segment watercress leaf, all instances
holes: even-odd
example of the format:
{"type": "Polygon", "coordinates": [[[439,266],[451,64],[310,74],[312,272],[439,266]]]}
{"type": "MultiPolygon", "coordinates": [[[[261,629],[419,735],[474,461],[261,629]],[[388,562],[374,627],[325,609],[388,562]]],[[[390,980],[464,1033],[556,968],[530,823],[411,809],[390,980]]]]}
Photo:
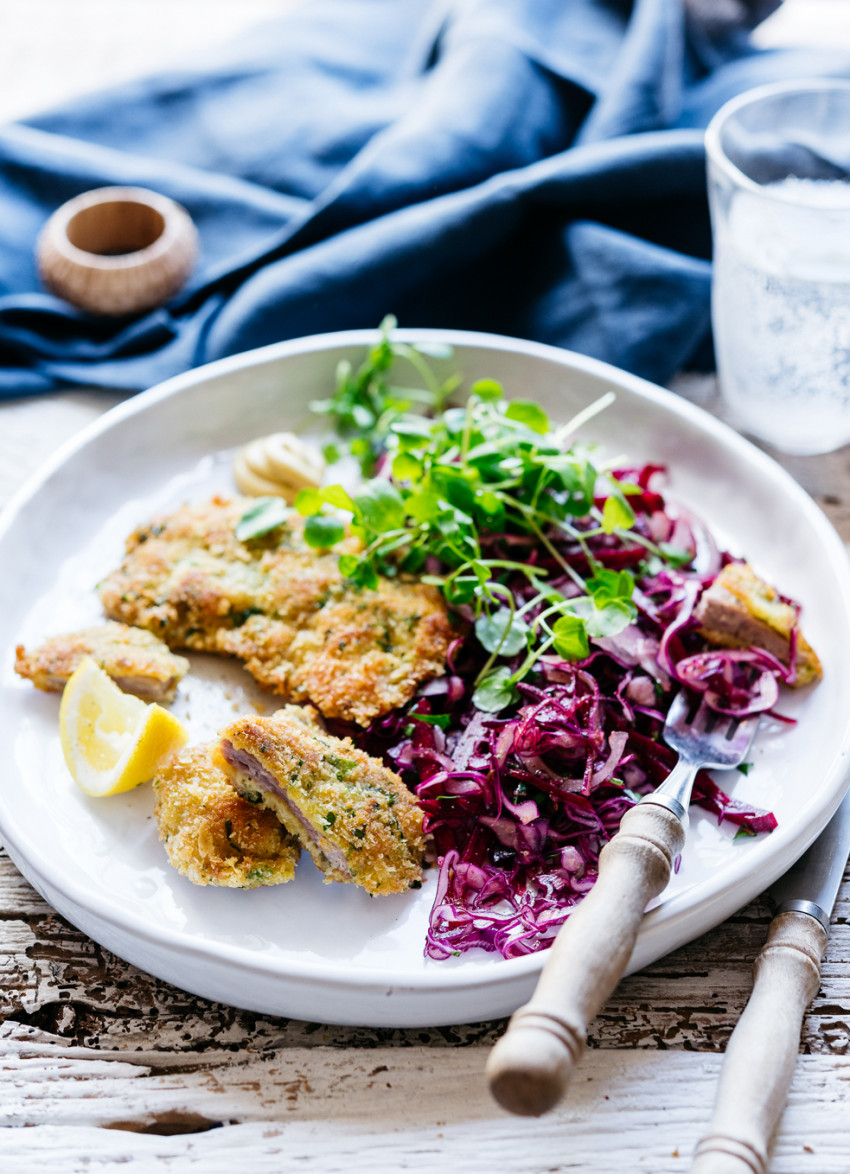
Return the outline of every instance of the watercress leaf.
{"type": "Polygon", "coordinates": [[[608,601],[621,598],[631,599],[634,587],[634,577],[627,571],[616,571],[605,568],[599,568],[593,576],[587,580],[587,586],[597,605],[601,607],[608,601]]]}
{"type": "Polygon", "coordinates": [[[627,529],[636,521],[634,512],[625,500],[612,495],[605,500],[602,513],[602,526],[605,533],[610,534],[619,529],[627,529]]]}
{"type": "Polygon", "coordinates": [[[477,495],[476,499],[476,503],[479,509],[491,516],[503,512],[504,508],[500,499],[493,491],[484,491],[477,495]]]}
{"type": "Polygon", "coordinates": [[[326,549],[341,541],[345,536],[345,525],[336,517],[317,514],[307,518],[304,529],[304,538],[309,546],[319,549],[326,549]]]}
{"type": "Polygon", "coordinates": [[[540,406],[532,401],[522,400],[511,400],[505,412],[506,417],[519,423],[539,434],[547,434],[550,429],[550,423],[547,415],[540,406]]]}
{"type": "Polygon", "coordinates": [[[353,499],[358,510],[359,518],[366,529],[376,534],[403,527],[405,518],[405,507],[399,490],[390,482],[379,477],[370,481],[353,499]]]}
{"type": "Polygon", "coordinates": [[[238,541],[244,542],[271,532],[286,521],[291,512],[282,498],[274,496],[258,498],[245,510],[235,528],[235,535],[238,541]]]}
{"type": "Polygon", "coordinates": [[[675,546],[665,542],[661,542],[659,547],[665,560],[668,565],[675,569],[686,565],[692,561],[693,556],[692,552],[675,546]]]}
{"type": "Polygon", "coordinates": [[[582,487],[582,495],[587,504],[587,511],[593,503],[597,479],[599,475],[595,467],[588,461],[576,465],[582,487]]]}
{"type": "Polygon", "coordinates": [[[451,723],[451,715],[447,714],[427,714],[411,713],[407,716],[412,720],[418,721],[427,724],[438,726],[443,729],[447,729],[451,723]]]}
{"type": "Polygon", "coordinates": [[[418,479],[422,471],[422,462],[411,454],[407,452],[400,452],[394,458],[392,464],[392,474],[394,479],[398,481],[414,481],[418,479]]]}
{"type": "Polygon", "coordinates": [[[314,488],[310,487],[300,490],[295,499],[294,505],[299,514],[306,517],[320,512],[324,500],[321,492],[314,488]]]}
{"type": "Polygon", "coordinates": [[[526,646],[529,631],[529,627],[521,617],[517,616],[507,607],[501,607],[490,615],[483,614],[475,621],[475,632],[479,641],[486,651],[505,656],[513,656],[526,646]]]}
{"type": "Polygon", "coordinates": [[[448,433],[453,436],[460,435],[463,431],[466,424],[467,413],[465,408],[449,408],[443,413],[442,422],[448,433]]]}
{"type": "Polygon", "coordinates": [[[493,492],[485,491],[476,494],[474,505],[474,515],[480,527],[496,532],[500,532],[504,529],[506,514],[505,509],[500,499],[493,492]]]}
{"type": "Polygon", "coordinates": [[[490,379],[482,379],[475,382],[470,389],[470,394],[476,396],[481,400],[485,402],[494,402],[503,399],[503,389],[501,384],[494,380],[490,379]]]}
{"type": "Polygon", "coordinates": [[[494,463],[494,459],[500,459],[503,449],[502,444],[491,441],[484,441],[469,448],[466,455],[466,464],[481,466],[486,469],[494,463]]]}
{"type": "Polygon", "coordinates": [[[567,614],[576,615],[584,621],[594,611],[594,602],[592,597],[586,596],[570,599],[568,605],[569,610],[567,614]]]}
{"type": "Polygon", "coordinates": [[[372,590],[377,590],[380,580],[376,569],[371,562],[361,561],[355,576],[355,581],[365,588],[372,590]]]}
{"type": "Polygon", "coordinates": [[[406,416],[391,425],[391,430],[394,434],[408,442],[405,447],[416,447],[426,444],[432,437],[433,423],[423,418],[415,416],[406,416]]]}
{"type": "Polygon", "coordinates": [[[332,443],[329,443],[322,446],[322,454],[327,464],[332,465],[339,461],[341,454],[338,446],[332,443]]]}
{"type": "Polygon", "coordinates": [[[613,636],[624,630],[632,621],[634,614],[634,608],[624,600],[612,599],[600,608],[593,603],[591,613],[585,619],[586,631],[590,637],[602,637],[613,636]]]}
{"type": "Polygon", "coordinates": [[[566,615],[559,618],[553,626],[554,647],[558,655],[569,661],[578,661],[586,659],[590,652],[585,623],[579,616],[566,615]]]}
{"type": "Polygon", "coordinates": [[[405,508],[408,515],[415,520],[421,523],[434,522],[439,514],[440,510],[440,500],[437,494],[429,490],[420,488],[408,493],[405,498],[405,508]]]}
{"type": "Polygon", "coordinates": [[[475,589],[478,584],[478,578],[473,575],[462,575],[446,580],[444,587],[444,593],[448,602],[455,606],[472,603],[475,596],[475,589]]]}
{"type": "Polygon", "coordinates": [[[411,574],[419,574],[426,562],[428,557],[428,552],[421,545],[410,550],[404,555],[399,564],[399,569],[402,573],[411,574]]]}
{"type": "Polygon", "coordinates": [[[475,496],[473,488],[466,477],[456,469],[441,466],[433,471],[431,480],[437,490],[450,504],[463,512],[470,524],[472,521],[472,514],[475,504],[475,496]]]}
{"type": "Polygon", "coordinates": [[[628,571],[623,570],[618,574],[617,595],[622,598],[631,600],[635,585],[635,580],[633,575],[628,571]]]}
{"type": "Polygon", "coordinates": [[[511,672],[507,666],[499,666],[486,675],[475,690],[472,699],[474,705],[480,710],[491,713],[497,713],[513,703],[517,698],[517,692],[511,681],[511,672]]]}
{"type": "Polygon", "coordinates": [[[374,413],[364,406],[360,404],[355,404],[352,409],[351,413],[353,421],[357,428],[363,431],[367,431],[374,427],[376,420],[374,413]]]}
{"type": "Polygon", "coordinates": [[[354,503],[346,490],[340,484],[334,484],[326,487],[321,490],[321,494],[323,501],[337,508],[343,509],[355,513],[355,508],[354,503]]]}

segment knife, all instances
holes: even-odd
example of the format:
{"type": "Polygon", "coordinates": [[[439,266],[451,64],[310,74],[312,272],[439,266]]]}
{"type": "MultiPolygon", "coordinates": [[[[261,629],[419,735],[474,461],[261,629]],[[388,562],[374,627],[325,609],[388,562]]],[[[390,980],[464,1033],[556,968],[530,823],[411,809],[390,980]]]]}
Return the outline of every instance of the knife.
{"type": "Polygon", "coordinates": [[[727,1046],[709,1130],[696,1147],[691,1174],[768,1174],[768,1143],[780,1119],[793,1077],[804,1012],[818,990],[830,919],[850,851],[850,792],[820,836],[795,865],[767,892],[768,899],[775,911],[766,942],[755,961],[753,991],[727,1046]]]}

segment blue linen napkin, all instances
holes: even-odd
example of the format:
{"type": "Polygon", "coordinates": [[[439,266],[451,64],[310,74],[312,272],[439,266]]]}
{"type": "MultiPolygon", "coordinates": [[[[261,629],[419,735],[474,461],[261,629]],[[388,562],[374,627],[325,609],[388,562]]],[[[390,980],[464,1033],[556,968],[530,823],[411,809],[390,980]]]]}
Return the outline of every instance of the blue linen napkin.
{"type": "Polygon", "coordinates": [[[168,73],[120,86],[0,131],[0,395],[21,395],[75,382],[135,391],[200,363],[277,340],[330,330],[375,325],[390,311],[405,325],[478,329],[525,337],[582,351],[661,382],[685,365],[710,362],[710,246],[702,130],[722,101],[758,83],[796,76],[850,76],[848,53],[751,50],[743,19],[771,0],[738,0],[722,6],[697,0],[475,0],[311,0],[218,52],[168,73]],[[203,255],[189,283],[166,307],[130,320],[85,315],[40,289],[32,250],[41,225],[58,205],[81,191],[113,183],[151,187],[185,204],[199,230],[203,255]]]}

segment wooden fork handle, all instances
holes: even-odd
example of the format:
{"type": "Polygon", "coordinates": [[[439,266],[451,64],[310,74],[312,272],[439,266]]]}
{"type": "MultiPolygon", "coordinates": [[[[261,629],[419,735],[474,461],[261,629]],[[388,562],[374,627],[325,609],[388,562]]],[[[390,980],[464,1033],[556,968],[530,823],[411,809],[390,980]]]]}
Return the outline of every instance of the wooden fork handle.
{"type": "Polygon", "coordinates": [[[782,1113],[792,1079],[797,1056],[804,1011],[817,992],[827,935],[819,920],[803,912],[788,912],[779,914],[771,923],[768,937],[754,964],[755,981],[750,999],[727,1045],[713,1115],[707,1135],[697,1145],[691,1174],[768,1174],[768,1143],[782,1113]]]}
{"type": "Polygon", "coordinates": [[[562,1097],[585,1044],[588,1025],[616,986],[627,966],[647,903],[667,886],[674,860],[684,844],[683,824],[668,808],[645,800],[627,812],[617,833],[600,853],[598,880],[558,933],[530,1002],[517,1011],[489,1057],[487,1073],[493,1097],[505,1108],[521,1115],[538,1116],[554,1106],[562,1097]]]}

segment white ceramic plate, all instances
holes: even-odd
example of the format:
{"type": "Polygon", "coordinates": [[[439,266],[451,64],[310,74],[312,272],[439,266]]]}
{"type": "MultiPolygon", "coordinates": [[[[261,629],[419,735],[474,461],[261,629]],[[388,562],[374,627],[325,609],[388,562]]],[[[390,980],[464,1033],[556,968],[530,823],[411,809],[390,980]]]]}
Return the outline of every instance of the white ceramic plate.
{"type": "MultiPolygon", "coordinates": [[[[481,952],[439,964],[422,956],[434,874],[418,893],[373,900],[353,886],[325,885],[307,857],[289,885],[249,891],[194,887],[168,866],[156,833],[150,787],[106,800],[90,800],[77,789],[64,766],[57,733],[58,698],[35,691],[12,673],[14,646],[95,621],[100,614],[93,587],[120,560],[125,534],[154,511],[231,489],[232,448],[265,431],[313,428],[308,401],[328,394],[339,358],[359,359],[374,333],[362,331],[292,341],[225,360],[176,378],[112,410],[62,451],[13,503],[0,523],[0,743],[7,748],[0,787],[0,836],[22,873],[63,915],[99,942],[145,970],[197,994],[259,1011],[328,1022],[413,1027],[480,1020],[509,1013],[530,995],[542,960],[540,955],[506,961],[481,952]]],[[[694,812],[681,869],[643,925],[629,969],[637,969],[718,923],[766,887],[808,846],[836,808],[845,789],[850,689],[850,575],[844,548],[821,512],[781,468],[725,426],[674,395],[591,359],[544,346],[479,334],[409,330],[405,339],[449,341],[456,350],[450,365],[471,380],[486,376],[501,380],[509,394],[536,399],[559,421],[612,388],[618,401],[586,430],[609,452],[669,465],[672,493],[696,508],[727,546],[804,605],[804,629],[824,661],[825,679],[817,688],[783,698],[783,709],[801,719],[795,728],[759,735],[749,776],[733,772],[719,779],[736,797],[775,811],[780,827],[769,836],[740,841],[705,815],[694,812]]],[[[196,655],[175,707],[198,741],[262,697],[237,665],[196,655]]]]}

